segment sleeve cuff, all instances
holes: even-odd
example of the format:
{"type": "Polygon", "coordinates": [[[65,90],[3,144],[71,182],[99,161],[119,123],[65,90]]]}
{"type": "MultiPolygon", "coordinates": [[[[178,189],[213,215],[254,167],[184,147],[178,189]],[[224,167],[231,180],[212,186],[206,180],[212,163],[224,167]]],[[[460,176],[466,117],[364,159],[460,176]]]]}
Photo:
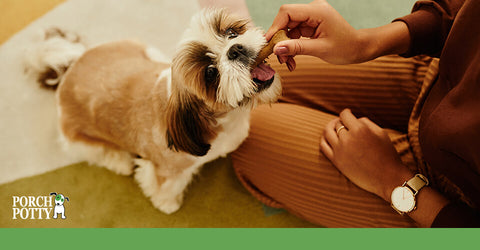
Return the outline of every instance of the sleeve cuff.
{"type": "Polygon", "coordinates": [[[476,211],[469,207],[463,204],[455,203],[450,203],[441,210],[435,219],[431,226],[431,227],[436,228],[476,228],[480,227],[480,214],[476,211]]]}
{"type": "Polygon", "coordinates": [[[432,56],[439,56],[442,48],[441,27],[441,17],[431,6],[427,5],[415,10],[416,6],[414,8],[414,12],[406,16],[394,20],[393,22],[398,21],[404,22],[408,27],[410,34],[410,45],[409,50],[400,56],[409,57],[421,54],[426,54],[432,56]]]}

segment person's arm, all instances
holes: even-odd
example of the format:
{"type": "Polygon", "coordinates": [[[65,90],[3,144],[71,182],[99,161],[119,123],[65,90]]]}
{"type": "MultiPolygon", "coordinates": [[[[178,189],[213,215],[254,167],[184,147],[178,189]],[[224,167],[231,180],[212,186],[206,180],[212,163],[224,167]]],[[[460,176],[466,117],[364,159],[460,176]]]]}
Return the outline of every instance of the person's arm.
{"type": "Polygon", "coordinates": [[[406,53],[401,54],[406,57],[422,54],[438,57],[440,55],[456,16],[458,12],[465,2],[464,0],[436,0],[434,1],[418,1],[414,6],[411,14],[395,19],[394,22],[400,21],[405,23],[408,27],[410,35],[410,46],[406,53]]]}
{"type": "MultiPolygon", "coordinates": [[[[332,121],[325,127],[324,136],[321,140],[320,149],[329,160],[351,181],[361,188],[375,194],[385,200],[386,202],[391,203],[391,194],[395,187],[401,186],[403,183],[413,177],[416,173],[411,172],[401,161],[386,132],[367,118],[357,118],[352,114],[350,110],[346,109],[340,113],[340,117],[332,121]],[[344,126],[346,129],[339,130],[339,126],[344,126]]],[[[416,198],[417,202],[417,208],[408,214],[420,227],[430,227],[439,213],[449,202],[444,196],[430,187],[424,187],[419,193],[416,198]]]]}
{"type": "Polygon", "coordinates": [[[366,56],[374,58],[380,56],[390,54],[400,54],[406,57],[423,54],[434,56],[439,56],[447,38],[457,13],[464,4],[464,0],[436,0],[434,1],[420,1],[415,4],[412,10],[412,13],[403,17],[395,19],[392,23],[378,28],[359,30],[360,33],[364,33],[363,39],[370,51],[366,56]]]}
{"type": "MultiPolygon", "coordinates": [[[[424,227],[431,227],[436,218],[440,212],[449,202],[443,195],[434,189],[428,186],[421,189],[416,198],[416,209],[409,213],[408,212],[408,216],[414,220],[419,226],[424,227]]],[[[386,197],[382,197],[388,202],[391,203],[391,199],[390,196],[394,188],[403,184],[403,182],[408,180],[415,175],[412,174],[411,176],[398,182],[389,184],[386,190],[386,197]]]]}
{"type": "MultiPolygon", "coordinates": [[[[410,38],[408,29],[406,23],[402,22],[394,22],[381,27],[369,29],[356,30],[332,7],[324,0],[317,0],[307,4],[299,4],[283,5],[280,9],[271,26],[265,34],[266,39],[269,40],[276,31],[283,29],[288,31],[288,36],[293,39],[278,43],[274,49],[274,53],[278,56],[281,63],[287,62],[290,66],[294,65],[293,56],[302,54],[315,56],[334,64],[347,64],[364,62],[375,58],[382,55],[403,53],[407,51],[409,47],[410,38]]],[[[292,71],[294,67],[289,67],[292,71]]]]}
{"type": "MultiPolygon", "coordinates": [[[[340,117],[331,121],[325,128],[320,144],[320,149],[324,154],[348,179],[361,188],[377,195],[391,204],[391,194],[395,187],[401,186],[404,182],[413,177],[416,173],[410,171],[401,161],[386,132],[367,118],[357,118],[347,109],[340,113],[340,117]],[[344,125],[346,129],[338,129],[344,125]]],[[[451,202],[434,188],[427,186],[420,190],[416,198],[416,209],[408,214],[420,227],[480,227],[480,215],[478,211],[464,205],[451,202]]]]}
{"type": "Polygon", "coordinates": [[[289,30],[288,34],[293,40],[279,42],[274,49],[274,53],[278,56],[281,63],[287,62],[289,69],[293,70],[295,65],[294,56],[302,54],[315,56],[334,64],[345,64],[365,62],[380,56],[391,54],[401,54],[405,56],[411,56],[421,54],[438,55],[445,42],[456,14],[463,4],[464,0],[453,0],[421,1],[416,3],[412,13],[404,17],[396,19],[392,23],[376,28],[355,30],[339,13],[324,0],[316,0],[307,5],[301,4],[283,5],[280,9],[271,26],[266,33],[266,40],[270,39],[276,31],[282,29],[289,30]],[[299,39],[301,37],[309,39],[299,39]]]}
{"type": "Polygon", "coordinates": [[[362,29],[358,30],[358,39],[363,48],[359,53],[363,53],[356,62],[363,62],[371,60],[381,56],[393,54],[402,54],[406,53],[410,46],[410,33],[405,22],[392,22],[392,23],[376,28],[362,29]]]}
{"type": "Polygon", "coordinates": [[[443,228],[480,228],[480,214],[478,210],[475,210],[462,203],[450,203],[443,208],[438,214],[430,227],[443,228]]]}

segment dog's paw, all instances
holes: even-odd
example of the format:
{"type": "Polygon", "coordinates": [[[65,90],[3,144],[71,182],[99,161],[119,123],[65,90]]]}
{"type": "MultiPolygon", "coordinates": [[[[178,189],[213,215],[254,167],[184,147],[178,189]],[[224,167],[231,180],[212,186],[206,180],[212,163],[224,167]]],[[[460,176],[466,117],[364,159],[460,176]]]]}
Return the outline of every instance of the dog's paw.
{"type": "Polygon", "coordinates": [[[138,166],[135,170],[134,178],[141,188],[144,193],[147,197],[152,197],[158,189],[158,181],[156,177],[155,168],[152,162],[148,160],[142,159],[134,159],[134,165],[138,166]]]}
{"type": "Polygon", "coordinates": [[[99,163],[99,165],[103,166],[117,174],[124,175],[130,175],[133,173],[134,165],[133,159],[130,153],[124,151],[110,150],[106,150],[103,158],[99,163]]]}
{"type": "Polygon", "coordinates": [[[163,197],[157,197],[153,196],[151,199],[152,203],[155,207],[161,211],[166,214],[171,214],[177,211],[181,207],[183,198],[182,195],[178,195],[175,197],[171,197],[167,198],[163,197]]]}

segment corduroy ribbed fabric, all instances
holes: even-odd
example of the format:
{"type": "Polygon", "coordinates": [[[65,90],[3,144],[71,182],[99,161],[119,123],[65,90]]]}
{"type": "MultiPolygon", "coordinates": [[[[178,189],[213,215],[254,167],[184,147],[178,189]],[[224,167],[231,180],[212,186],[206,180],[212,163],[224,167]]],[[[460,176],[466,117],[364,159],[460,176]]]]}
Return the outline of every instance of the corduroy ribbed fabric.
{"type": "Polygon", "coordinates": [[[268,206],[283,208],[296,215],[315,224],[328,227],[416,227],[415,223],[407,216],[402,216],[395,212],[387,202],[373,194],[359,188],[342,175],[320,151],[319,144],[325,125],[337,116],[339,112],[345,108],[350,108],[357,117],[367,116],[382,127],[387,128],[392,141],[404,164],[414,171],[420,171],[417,156],[412,150],[407,133],[410,117],[424,80],[434,78],[426,76],[431,61],[428,57],[405,58],[394,56],[382,57],[366,63],[341,66],[328,64],[316,58],[303,56],[296,56],[297,68],[294,72],[288,72],[285,66],[272,61],[272,67],[282,76],[283,94],[279,104],[259,106],[252,112],[250,133],[248,138],[232,155],[233,166],[239,179],[254,196],[268,206]]]}

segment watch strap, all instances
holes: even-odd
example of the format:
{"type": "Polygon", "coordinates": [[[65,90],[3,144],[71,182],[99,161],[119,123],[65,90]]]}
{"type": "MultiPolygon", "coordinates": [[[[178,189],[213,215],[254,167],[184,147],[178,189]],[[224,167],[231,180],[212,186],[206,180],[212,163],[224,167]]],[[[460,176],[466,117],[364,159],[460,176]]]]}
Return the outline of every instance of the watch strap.
{"type": "Polygon", "coordinates": [[[414,191],[414,195],[416,195],[424,186],[428,186],[429,182],[427,178],[424,176],[420,174],[416,174],[415,176],[406,182],[406,186],[407,185],[414,191]]]}

